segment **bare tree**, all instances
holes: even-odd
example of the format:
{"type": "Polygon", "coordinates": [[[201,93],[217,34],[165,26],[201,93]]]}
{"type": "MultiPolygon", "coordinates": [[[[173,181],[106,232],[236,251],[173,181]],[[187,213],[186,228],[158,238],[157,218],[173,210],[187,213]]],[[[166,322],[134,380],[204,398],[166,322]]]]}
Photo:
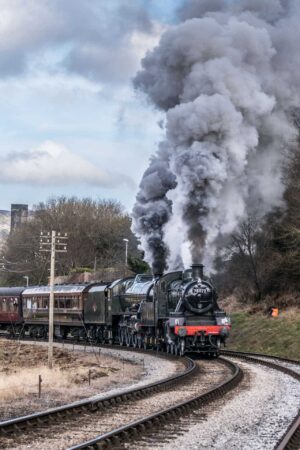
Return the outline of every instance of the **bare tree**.
{"type": "MultiPolygon", "coordinates": [[[[233,235],[225,256],[219,258],[218,263],[219,273],[216,277],[218,285],[227,295],[238,289],[244,300],[251,298],[251,290],[255,293],[254,297],[258,301],[264,296],[269,295],[280,296],[299,291],[300,287],[300,140],[299,137],[287,154],[283,180],[285,187],[285,205],[262,219],[252,217],[245,221],[233,235]]],[[[300,113],[295,114],[295,124],[298,128],[300,137],[300,113]]]]}
{"type": "Polygon", "coordinates": [[[23,283],[22,276],[29,275],[31,283],[43,283],[47,281],[48,273],[48,255],[39,251],[39,237],[41,231],[45,232],[53,229],[59,232],[68,233],[68,252],[57,257],[57,273],[63,275],[81,268],[108,267],[124,264],[124,245],[123,238],[127,238],[129,242],[129,255],[138,257],[141,253],[137,250],[138,242],[130,230],[131,222],[129,215],[124,212],[122,207],[118,202],[110,200],[102,200],[96,201],[89,199],[83,199],[60,197],[39,204],[35,207],[32,219],[25,224],[21,228],[10,235],[2,256],[13,264],[6,263],[4,273],[2,270],[2,280],[8,284],[23,283]]]}
{"type": "Polygon", "coordinates": [[[261,287],[258,274],[259,268],[259,253],[257,250],[257,236],[259,229],[257,218],[249,217],[247,221],[241,224],[240,228],[236,234],[232,235],[231,250],[233,254],[238,254],[243,265],[245,265],[248,270],[247,271],[252,279],[255,287],[256,292],[257,300],[260,300],[262,295],[261,287]]]}

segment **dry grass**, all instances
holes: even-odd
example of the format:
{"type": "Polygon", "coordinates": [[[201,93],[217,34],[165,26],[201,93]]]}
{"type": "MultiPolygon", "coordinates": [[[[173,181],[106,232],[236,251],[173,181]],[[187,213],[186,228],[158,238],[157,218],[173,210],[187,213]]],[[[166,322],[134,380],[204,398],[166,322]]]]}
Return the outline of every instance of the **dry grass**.
{"type": "Polygon", "coordinates": [[[220,300],[218,302],[222,308],[224,308],[228,314],[241,311],[248,312],[251,314],[255,314],[261,312],[266,314],[270,307],[275,306],[279,308],[281,312],[299,309],[300,305],[300,292],[288,292],[283,295],[269,295],[265,297],[258,303],[253,303],[249,297],[248,302],[243,302],[234,294],[220,300]]]}
{"type": "Polygon", "coordinates": [[[139,378],[142,372],[141,367],[129,361],[125,361],[102,354],[96,354],[91,352],[75,351],[54,347],[54,367],[51,371],[47,366],[47,347],[43,346],[4,340],[0,340],[0,420],[15,416],[24,414],[81,399],[104,392],[113,386],[139,378]],[[40,400],[38,396],[38,376],[42,375],[42,394],[40,400]],[[90,371],[91,385],[88,384],[90,371]]]}
{"type": "Polygon", "coordinates": [[[219,299],[218,302],[221,308],[222,308],[229,314],[238,310],[247,310],[248,306],[239,302],[238,298],[234,295],[230,295],[225,298],[219,299]]]}
{"type": "Polygon", "coordinates": [[[37,394],[38,390],[38,380],[40,374],[42,378],[42,389],[47,391],[52,390],[59,392],[69,388],[70,384],[70,373],[56,369],[51,370],[43,366],[39,366],[34,368],[30,368],[20,369],[9,375],[5,374],[0,374],[0,400],[3,400],[19,398],[26,395],[37,394]]]}

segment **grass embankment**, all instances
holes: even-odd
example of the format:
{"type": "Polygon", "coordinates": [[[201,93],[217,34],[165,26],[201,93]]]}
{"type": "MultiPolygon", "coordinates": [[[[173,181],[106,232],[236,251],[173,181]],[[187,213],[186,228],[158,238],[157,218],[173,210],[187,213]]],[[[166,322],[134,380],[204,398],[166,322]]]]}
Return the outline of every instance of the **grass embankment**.
{"type": "Polygon", "coordinates": [[[242,351],[246,351],[259,352],[277,356],[286,357],[292,359],[300,360],[300,310],[295,308],[283,312],[276,318],[270,317],[261,313],[251,314],[251,312],[246,311],[231,313],[232,327],[230,339],[228,341],[228,349],[242,351]]]}

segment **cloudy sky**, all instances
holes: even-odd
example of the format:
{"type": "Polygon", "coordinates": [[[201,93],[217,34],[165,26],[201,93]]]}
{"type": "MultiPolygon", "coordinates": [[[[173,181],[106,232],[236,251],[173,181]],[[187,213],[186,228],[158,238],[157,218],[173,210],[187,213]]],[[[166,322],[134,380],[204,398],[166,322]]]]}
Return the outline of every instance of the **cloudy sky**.
{"type": "Polygon", "coordinates": [[[184,0],[0,0],[0,190],[1,194],[0,209],[9,209],[11,203],[28,203],[32,205],[51,196],[64,194],[97,198],[114,198],[120,200],[130,212],[141,176],[162,134],[161,124],[162,116],[150,106],[142,96],[134,91],[131,80],[140,66],[140,61],[146,51],[156,45],[163,30],[176,21],[176,9],[184,0]]]}

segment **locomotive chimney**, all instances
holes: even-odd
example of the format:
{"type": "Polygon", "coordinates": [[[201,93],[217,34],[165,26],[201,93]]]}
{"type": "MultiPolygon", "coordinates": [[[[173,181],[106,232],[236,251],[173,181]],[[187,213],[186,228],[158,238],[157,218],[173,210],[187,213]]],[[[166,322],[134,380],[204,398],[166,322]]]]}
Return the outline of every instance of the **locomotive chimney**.
{"type": "Polygon", "coordinates": [[[163,276],[163,273],[158,272],[154,272],[156,273],[153,273],[154,278],[159,278],[163,276]]]}
{"type": "Polygon", "coordinates": [[[203,279],[203,271],[204,265],[202,264],[192,264],[192,275],[193,279],[203,279]]]}

